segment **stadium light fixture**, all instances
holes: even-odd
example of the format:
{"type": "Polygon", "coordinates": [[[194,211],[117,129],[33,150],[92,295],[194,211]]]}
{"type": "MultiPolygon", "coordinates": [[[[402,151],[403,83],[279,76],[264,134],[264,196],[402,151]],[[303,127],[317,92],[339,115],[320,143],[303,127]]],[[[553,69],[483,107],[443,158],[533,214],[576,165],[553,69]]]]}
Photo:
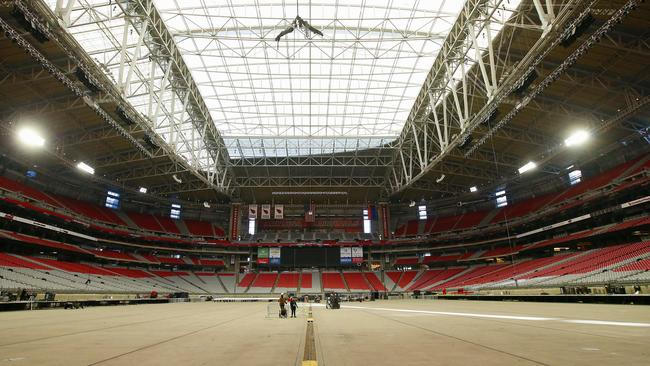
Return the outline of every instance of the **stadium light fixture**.
{"type": "Polygon", "coordinates": [[[469,188],[470,192],[475,193],[473,192],[477,192],[477,190],[478,190],[476,186],[473,186],[469,188]]]}
{"type": "Polygon", "coordinates": [[[535,169],[537,166],[537,164],[531,161],[530,161],[518,169],[519,174],[522,174],[531,170],[535,169]]]}
{"type": "Polygon", "coordinates": [[[33,129],[28,127],[23,127],[18,132],[18,140],[25,145],[32,147],[43,147],[45,144],[45,140],[37,131],[33,129]]]}
{"type": "Polygon", "coordinates": [[[145,194],[147,193],[148,189],[145,187],[140,187],[139,190],[140,193],[145,194]]]}
{"type": "Polygon", "coordinates": [[[570,135],[569,137],[565,139],[565,146],[570,147],[580,145],[582,144],[589,139],[590,135],[589,131],[583,130],[578,130],[570,135]]]}
{"type": "Polygon", "coordinates": [[[95,172],[94,168],[83,162],[79,162],[77,165],[77,168],[82,171],[87,173],[93,175],[95,172]]]}

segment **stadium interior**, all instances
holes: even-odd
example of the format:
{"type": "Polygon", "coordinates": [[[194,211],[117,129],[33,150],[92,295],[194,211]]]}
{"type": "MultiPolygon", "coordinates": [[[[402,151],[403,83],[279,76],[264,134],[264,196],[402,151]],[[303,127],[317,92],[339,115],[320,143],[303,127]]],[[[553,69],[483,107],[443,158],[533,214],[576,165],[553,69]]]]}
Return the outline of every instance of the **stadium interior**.
{"type": "Polygon", "coordinates": [[[371,365],[648,364],[650,343],[650,3],[642,0],[524,0],[338,1],[59,0],[0,0],[0,325],[0,363],[92,365],[102,364],[371,365]],[[285,299],[297,300],[297,319],[282,318],[285,299]]]}

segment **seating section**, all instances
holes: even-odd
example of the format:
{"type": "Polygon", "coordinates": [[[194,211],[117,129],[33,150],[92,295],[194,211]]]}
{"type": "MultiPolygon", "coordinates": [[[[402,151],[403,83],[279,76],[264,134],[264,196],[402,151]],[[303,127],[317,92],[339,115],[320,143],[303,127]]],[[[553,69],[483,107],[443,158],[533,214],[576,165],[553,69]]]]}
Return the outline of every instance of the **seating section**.
{"type": "Polygon", "coordinates": [[[15,256],[0,252],[0,266],[9,267],[15,267],[35,269],[47,270],[51,268],[31,261],[25,260],[15,256]]]}
{"type": "Polygon", "coordinates": [[[601,278],[603,276],[594,276],[595,272],[603,272],[620,266],[635,261],[637,258],[650,255],[650,242],[642,242],[640,243],[611,246],[606,248],[590,250],[583,255],[576,256],[570,260],[531,274],[529,274],[519,277],[525,283],[530,285],[535,284],[553,284],[569,282],[574,282],[582,278],[592,277],[586,281],[577,281],[581,283],[588,282],[601,282],[606,280],[608,276],[601,278]]]}
{"type": "Polygon", "coordinates": [[[184,222],[189,232],[193,235],[208,237],[211,237],[215,235],[213,230],[213,226],[209,222],[193,220],[189,219],[185,219],[184,222]]]}
{"type": "Polygon", "coordinates": [[[429,288],[436,284],[446,280],[464,271],[466,268],[450,268],[448,269],[440,269],[428,270],[421,274],[418,278],[408,289],[409,291],[422,290],[429,288]]]}
{"type": "Polygon", "coordinates": [[[418,275],[418,271],[404,271],[402,275],[397,284],[398,287],[402,289],[406,289],[407,285],[418,275]]]}
{"type": "Polygon", "coordinates": [[[248,288],[253,282],[256,279],[254,278],[258,275],[255,273],[246,273],[241,279],[237,286],[238,287],[248,288]]]}
{"type": "Polygon", "coordinates": [[[278,274],[276,273],[259,273],[253,282],[252,281],[251,287],[266,288],[272,288],[275,284],[278,274]]]}
{"type": "Polygon", "coordinates": [[[307,272],[303,271],[301,274],[300,285],[300,291],[303,293],[320,293],[322,290],[321,284],[320,275],[318,271],[311,271],[307,272]]]}
{"type": "Polygon", "coordinates": [[[178,227],[175,222],[171,219],[166,217],[154,217],[163,228],[165,233],[181,234],[181,233],[178,227]]]}
{"type": "Polygon", "coordinates": [[[137,262],[141,260],[136,258],[132,255],[128,253],[124,253],[115,251],[107,250],[99,251],[101,250],[90,250],[96,257],[100,257],[108,259],[113,259],[123,261],[133,261],[137,262]]]}
{"type": "Polygon", "coordinates": [[[450,281],[444,281],[432,287],[432,289],[437,290],[447,289],[452,288],[462,288],[467,284],[475,281],[479,278],[489,273],[503,268],[507,264],[496,264],[498,265],[481,266],[472,268],[465,272],[459,276],[449,280],[450,281]]]}
{"type": "Polygon", "coordinates": [[[477,227],[486,217],[489,213],[489,211],[481,211],[477,212],[465,213],[454,226],[454,229],[457,230],[472,228],[477,227]]]}
{"type": "Polygon", "coordinates": [[[489,223],[496,223],[521,217],[536,211],[551,201],[555,197],[552,194],[528,199],[520,202],[515,202],[514,204],[501,208],[497,214],[492,219],[489,223]]]}
{"type": "Polygon", "coordinates": [[[387,290],[386,286],[382,283],[378,276],[379,275],[375,272],[365,272],[364,275],[367,281],[370,285],[373,291],[378,291],[383,292],[387,291],[387,290]]]}
{"type": "Polygon", "coordinates": [[[346,288],[343,278],[340,272],[322,272],[322,286],[325,291],[332,290],[345,290],[346,288]]]}
{"type": "Polygon", "coordinates": [[[343,276],[350,290],[358,290],[369,291],[371,290],[370,286],[361,272],[343,272],[343,276]]]}
{"type": "Polygon", "coordinates": [[[397,258],[395,262],[396,265],[414,265],[418,264],[419,260],[419,258],[417,257],[403,257],[401,258],[397,258]]]}
{"type": "Polygon", "coordinates": [[[117,215],[109,209],[105,208],[85,202],[66,197],[57,196],[57,201],[62,202],[65,207],[78,214],[84,216],[97,220],[117,225],[126,226],[126,223],[117,215]]]}
{"type": "MultiPolygon", "coordinates": [[[[278,275],[277,285],[276,283],[275,292],[278,293],[290,291],[297,291],[301,277],[300,279],[301,274],[297,272],[283,272],[278,275]]],[[[308,286],[311,287],[311,280],[308,286]]]]}
{"type": "Polygon", "coordinates": [[[55,207],[62,207],[61,203],[56,200],[50,196],[36,189],[3,176],[0,176],[0,188],[28,197],[34,200],[43,202],[55,207]]]}
{"type": "Polygon", "coordinates": [[[154,216],[150,215],[137,213],[133,212],[127,212],[128,217],[136,224],[139,228],[151,231],[164,232],[164,229],[160,225],[154,216]]]}
{"type": "Polygon", "coordinates": [[[52,248],[81,253],[86,254],[90,254],[90,252],[77,246],[40,238],[22,234],[0,230],[0,238],[4,238],[14,240],[19,242],[52,248]]]}

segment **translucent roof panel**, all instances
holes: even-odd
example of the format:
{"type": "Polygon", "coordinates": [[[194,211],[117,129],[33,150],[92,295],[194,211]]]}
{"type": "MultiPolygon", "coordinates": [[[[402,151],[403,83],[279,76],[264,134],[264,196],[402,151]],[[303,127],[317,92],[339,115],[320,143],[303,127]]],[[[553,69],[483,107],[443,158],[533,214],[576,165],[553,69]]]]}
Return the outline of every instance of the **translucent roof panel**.
{"type": "Polygon", "coordinates": [[[224,138],[231,158],[325,154],[381,146],[397,138],[439,50],[465,2],[456,0],[402,1],[320,0],[304,1],[299,3],[271,0],[212,1],[194,0],[156,0],[155,5],[164,20],[187,64],[217,127],[224,138]],[[276,43],[275,37],[290,25],[297,14],[323,33],[323,37],[297,28],[276,43]]]}

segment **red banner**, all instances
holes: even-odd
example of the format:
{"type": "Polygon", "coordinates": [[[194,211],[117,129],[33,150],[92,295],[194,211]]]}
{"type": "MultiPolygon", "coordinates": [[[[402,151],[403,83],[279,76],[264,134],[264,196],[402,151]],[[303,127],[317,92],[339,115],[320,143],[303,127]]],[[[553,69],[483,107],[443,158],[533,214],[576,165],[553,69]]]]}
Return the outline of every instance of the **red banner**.
{"type": "Polygon", "coordinates": [[[230,227],[230,239],[233,240],[238,240],[240,213],[240,205],[238,204],[232,204],[231,208],[230,227]]]}
{"type": "Polygon", "coordinates": [[[388,204],[384,202],[380,203],[379,202],[380,210],[380,217],[382,232],[382,239],[389,239],[390,237],[390,220],[389,213],[388,204]]]}

